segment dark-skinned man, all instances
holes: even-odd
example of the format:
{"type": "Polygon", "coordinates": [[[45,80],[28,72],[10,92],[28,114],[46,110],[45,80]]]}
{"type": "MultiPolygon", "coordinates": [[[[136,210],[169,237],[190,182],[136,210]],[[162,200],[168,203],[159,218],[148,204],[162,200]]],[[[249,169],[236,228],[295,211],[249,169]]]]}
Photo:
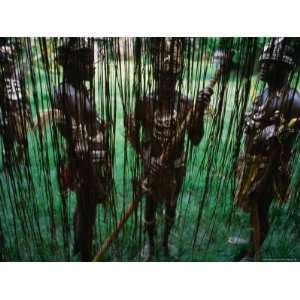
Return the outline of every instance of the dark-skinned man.
{"type": "Polygon", "coordinates": [[[63,190],[72,190],[76,192],[77,198],[77,202],[74,217],[74,254],[79,253],[82,261],[90,261],[92,253],[93,230],[96,218],[96,208],[97,204],[106,202],[109,196],[112,184],[111,165],[110,155],[106,123],[97,116],[95,104],[85,84],[86,81],[92,81],[94,76],[94,50],[90,41],[78,38],[71,38],[68,43],[60,48],[57,60],[63,69],[63,80],[55,90],[55,98],[54,111],[56,123],[60,132],[65,139],[66,143],[67,160],[62,168],[60,168],[60,184],[63,190]]]}
{"type": "Polygon", "coordinates": [[[149,175],[151,183],[149,190],[146,194],[145,225],[149,239],[149,252],[145,259],[148,260],[152,258],[155,252],[156,214],[157,205],[164,201],[165,207],[165,224],[162,245],[166,256],[170,256],[169,239],[171,229],[175,221],[177,200],[182,186],[186,170],[185,161],[184,141],[186,133],[192,145],[198,145],[203,135],[203,120],[204,112],[210,100],[212,90],[206,89],[199,93],[192,116],[174,145],[170,145],[178,133],[179,128],[193,108],[194,103],[191,99],[179,92],[176,88],[182,74],[183,66],[183,56],[185,41],[181,38],[152,38],[150,42],[153,74],[155,85],[153,92],[137,100],[134,115],[130,117],[127,126],[128,134],[133,147],[143,158],[144,173],[149,175]],[[167,148],[171,151],[166,161],[162,161],[162,155],[167,148]]]}
{"type": "Polygon", "coordinates": [[[235,205],[250,213],[251,225],[251,234],[249,248],[241,261],[259,260],[260,250],[269,230],[269,209],[274,197],[281,203],[287,202],[290,179],[290,168],[289,164],[292,151],[292,147],[299,128],[300,106],[300,97],[298,92],[289,85],[291,72],[295,64],[295,54],[292,48],[288,46],[284,39],[273,39],[264,48],[259,60],[260,66],[260,78],[267,86],[252,104],[252,108],[245,118],[246,123],[245,127],[246,137],[244,154],[240,160],[239,171],[239,181],[235,196],[235,205]]]}

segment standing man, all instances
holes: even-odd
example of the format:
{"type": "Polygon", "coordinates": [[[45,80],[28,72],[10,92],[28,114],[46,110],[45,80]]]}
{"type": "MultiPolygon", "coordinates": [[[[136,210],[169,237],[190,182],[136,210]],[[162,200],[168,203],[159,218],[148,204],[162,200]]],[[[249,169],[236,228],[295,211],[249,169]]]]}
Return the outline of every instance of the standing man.
{"type": "MultiPolygon", "coordinates": [[[[1,37],[0,40],[0,133],[3,144],[3,170],[8,171],[24,159],[24,156],[28,147],[27,132],[29,128],[33,126],[33,121],[30,107],[30,103],[26,93],[25,82],[25,76],[23,66],[21,62],[21,51],[18,38],[13,38],[1,37]]],[[[0,219],[0,261],[3,259],[5,246],[5,239],[0,219]]]]}
{"type": "Polygon", "coordinates": [[[55,94],[55,118],[60,132],[66,140],[67,154],[67,161],[60,171],[60,182],[63,189],[68,189],[76,191],[77,197],[77,203],[74,218],[74,234],[75,238],[74,249],[74,254],[79,253],[82,261],[87,261],[91,260],[93,231],[96,217],[96,205],[107,201],[111,190],[112,182],[111,161],[110,156],[108,136],[106,127],[106,123],[97,116],[95,104],[92,100],[90,94],[85,85],[86,80],[92,82],[94,75],[94,53],[92,45],[83,39],[75,38],[71,38],[68,44],[59,48],[58,63],[63,67],[63,80],[56,89],[55,94]]]}
{"type": "Polygon", "coordinates": [[[20,51],[17,39],[0,37],[0,131],[4,147],[4,156],[3,160],[4,168],[7,169],[11,167],[13,163],[18,163],[24,158],[24,154],[28,146],[27,135],[28,126],[33,126],[33,122],[31,113],[29,100],[26,94],[25,84],[24,71],[20,62],[20,51]]]}
{"type": "Polygon", "coordinates": [[[239,181],[235,196],[235,204],[250,213],[251,223],[252,228],[249,249],[242,261],[258,260],[260,249],[267,236],[269,228],[268,210],[274,197],[282,203],[288,199],[288,189],[290,181],[290,160],[292,147],[299,129],[300,107],[300,94],[289,86],[291,72],[295,64],[294,52],[292,48],[287,45],[284,39],[274,39],[265,46],[259,59],[260,67],[260,78],[267,86],[253,103],[251,111],[246,116],[246,128],[245,154],[242,158],[238,173],[239,181]]]}
{"type": "Polygon", "coordinates": [[[185,175],[185,161],[184,140],[186,131],[190,140],[193,145],[198,145],[203,135],[203,118],[204,112],[210,100],[212,89],[207,89],[200,92],[194,108],[192,100],[177,91],[176,86],[182,74],[183,64],[184,38],[152,38],[151,43],[152,64],[155,87],[153,92],[137,100],[134,115],[127,119],[127,132],[131,143],[136,152],[142,156],[143,160],[144,172],[150,179],[151,183],[147,192],[145,214],[145,224],[149,239],[149,259],[155,254],[156,209],[158,204],[164,201],[165,205],[165,225],[162,245],[166,256],[169,256],[169,235],[175,220],[177,200],[185,175]],[[182,134],[178,134],[188,115],[193,110],[192,116],[185,125],[182,134]],[[165,160],[160,159],[167,148],[169,152],[165,160]],[[140,141],[140,129],[142,129],[142,137],[140,141]]]}

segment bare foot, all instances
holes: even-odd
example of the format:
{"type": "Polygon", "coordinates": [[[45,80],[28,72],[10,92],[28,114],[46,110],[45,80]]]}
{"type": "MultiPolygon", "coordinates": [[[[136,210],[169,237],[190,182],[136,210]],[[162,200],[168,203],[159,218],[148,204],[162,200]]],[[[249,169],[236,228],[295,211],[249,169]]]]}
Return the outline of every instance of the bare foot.
{"type": "Polygon", "coordinates": [[[248,243],[247,240],[239,237],[229,237],[228,239],[228,243],[231,244],[239,245],[243,245],[248,243]]]}
{"type": "Polygon", "coordinates": [[[139,255],[139,259],[140,259],[145,262],[148,262],[152,260],[155,255],[155,252],[152,246],[152,250],[151,248],[149,244],[150,243],[146,243],[141,251],[139,255]]]}
{"type": "Polygon", "coordinates": [[[254,258],[253,257],[249,255],[245,255],[240,261],[241,262],[254,262],[254,258]]]}
{"type": "Polygon", "coordinates": [[[163,244],[164,253],[165,257],[167,257],[172,258],[177,261],[178,259],[179,261],[178,254],[178,249],[173,245],[169,243],[166,245],[164,242],[163,244]]]}

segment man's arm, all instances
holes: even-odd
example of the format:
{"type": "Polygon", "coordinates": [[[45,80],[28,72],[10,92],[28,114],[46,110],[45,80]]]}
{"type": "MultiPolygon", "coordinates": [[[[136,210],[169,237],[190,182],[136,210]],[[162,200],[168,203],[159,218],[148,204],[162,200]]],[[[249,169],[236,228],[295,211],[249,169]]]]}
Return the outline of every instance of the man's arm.
{"type": "Polygon", "coordinates": [[[204,113],[209,104],[211,95],[212,95],[212,91],[207,89],[203,89],[205,90],[200,91],[197,98],[194,110],[192,114],[192,116],[190,124],[188,128],[188,135],[193,145],[197,146],[200,142],[202,139],[204,132],[204,113]]]}
{"type": "Polygon", "coordinates": [[[300,116],[300,96],[297,90],[295,89],[291,89],[289,93],[289,96],[291,108],[291,114],[292,118],[299,118],[300,116]]]}
{"type": "Polygon", "coordinates": [[[135,109],[133,114],[129,114],[125,116],[125,133],[130,143],[138,155],[139,154],[141,153],[140,138],[140,131],[142,119],[143,102],[139,99],[136,104],[135,109]]]}

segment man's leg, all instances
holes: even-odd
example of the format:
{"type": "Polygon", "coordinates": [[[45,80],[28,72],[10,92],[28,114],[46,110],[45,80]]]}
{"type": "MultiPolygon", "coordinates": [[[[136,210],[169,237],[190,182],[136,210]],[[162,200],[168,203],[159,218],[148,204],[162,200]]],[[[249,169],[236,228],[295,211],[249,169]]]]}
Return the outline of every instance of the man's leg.
{"type": "Polygon", "coordinates": [[[28,149],[27,140],[25,139],[20,139],[22,140],[18,141],[17,146],[16,163],[19,163],[23,161],[28,150],[26,149],[28,149]]]}
{"type": "Polygon", "coordinates": [[[147,196],[146,200],[145,217],[145,227],[148,234],[149,242],[149,258],[153,256],[155,253],[155,244],[156,224],[156,202],[154,198],[153,200],[152,194],[151,196],[147,196]]]}
{"type": "Polygon", "coordinates": [[[175,222],[176,215],[176,211],[177,199],[172,200],[174,201],[168,201],[166,202],[165,221],[164,234],[163,241],[163,245],[165,257],[170,255],[169,246],[169,238],[171,230],[175,222]]]}
{"type": "Polygon", "coordinates": [[[5,135],[3,135],[4,156],[3,163],[3,168],[8,170],[9,169],[10,169],[15,159],[14,158],[14,141],[12,136],[10,136],[8,131],[5,131],[5,135]]]}
{"type": "Polygon", "coordinates": [[[266,200],[261,199],[254,202],[251,208],[250,216],[251,220],[251,226],[252,228],[250,240],[250,247],[247,256],[256,260],[259,260],[260,253],[261,247],[263,243],[267,236],[269,229],[269,218],[268,214],[270,206],[272,201],[272,197],[267,197],[266,200]]]}
{"type": "Polygon", "coordinates": [[[74,253],[80,253],[81,259],[83,261],[90,261],[91,259],[93,231],[94,226],[96,217],[96,204],[93,198],[89,197],[91,193],[86,193],[81,188],[77,195],[77,204],[74,216],[74,236],[75,240],[74,247],[74,253]]]}
{"type": "Polygon", "coordinates": [[[166,200],[165,213],[165,226],[164,230],[163,245],[165,257],[170,255],[169,246],[169,238],[171,230],[175,222],[176,215],[177,199],[178,198],[183,181],[185,173],[185,169],[186,168],[182,167],[181,168],[175,169],[175,174],[170,174],[170,178],[169,195],[166,200]]]}

